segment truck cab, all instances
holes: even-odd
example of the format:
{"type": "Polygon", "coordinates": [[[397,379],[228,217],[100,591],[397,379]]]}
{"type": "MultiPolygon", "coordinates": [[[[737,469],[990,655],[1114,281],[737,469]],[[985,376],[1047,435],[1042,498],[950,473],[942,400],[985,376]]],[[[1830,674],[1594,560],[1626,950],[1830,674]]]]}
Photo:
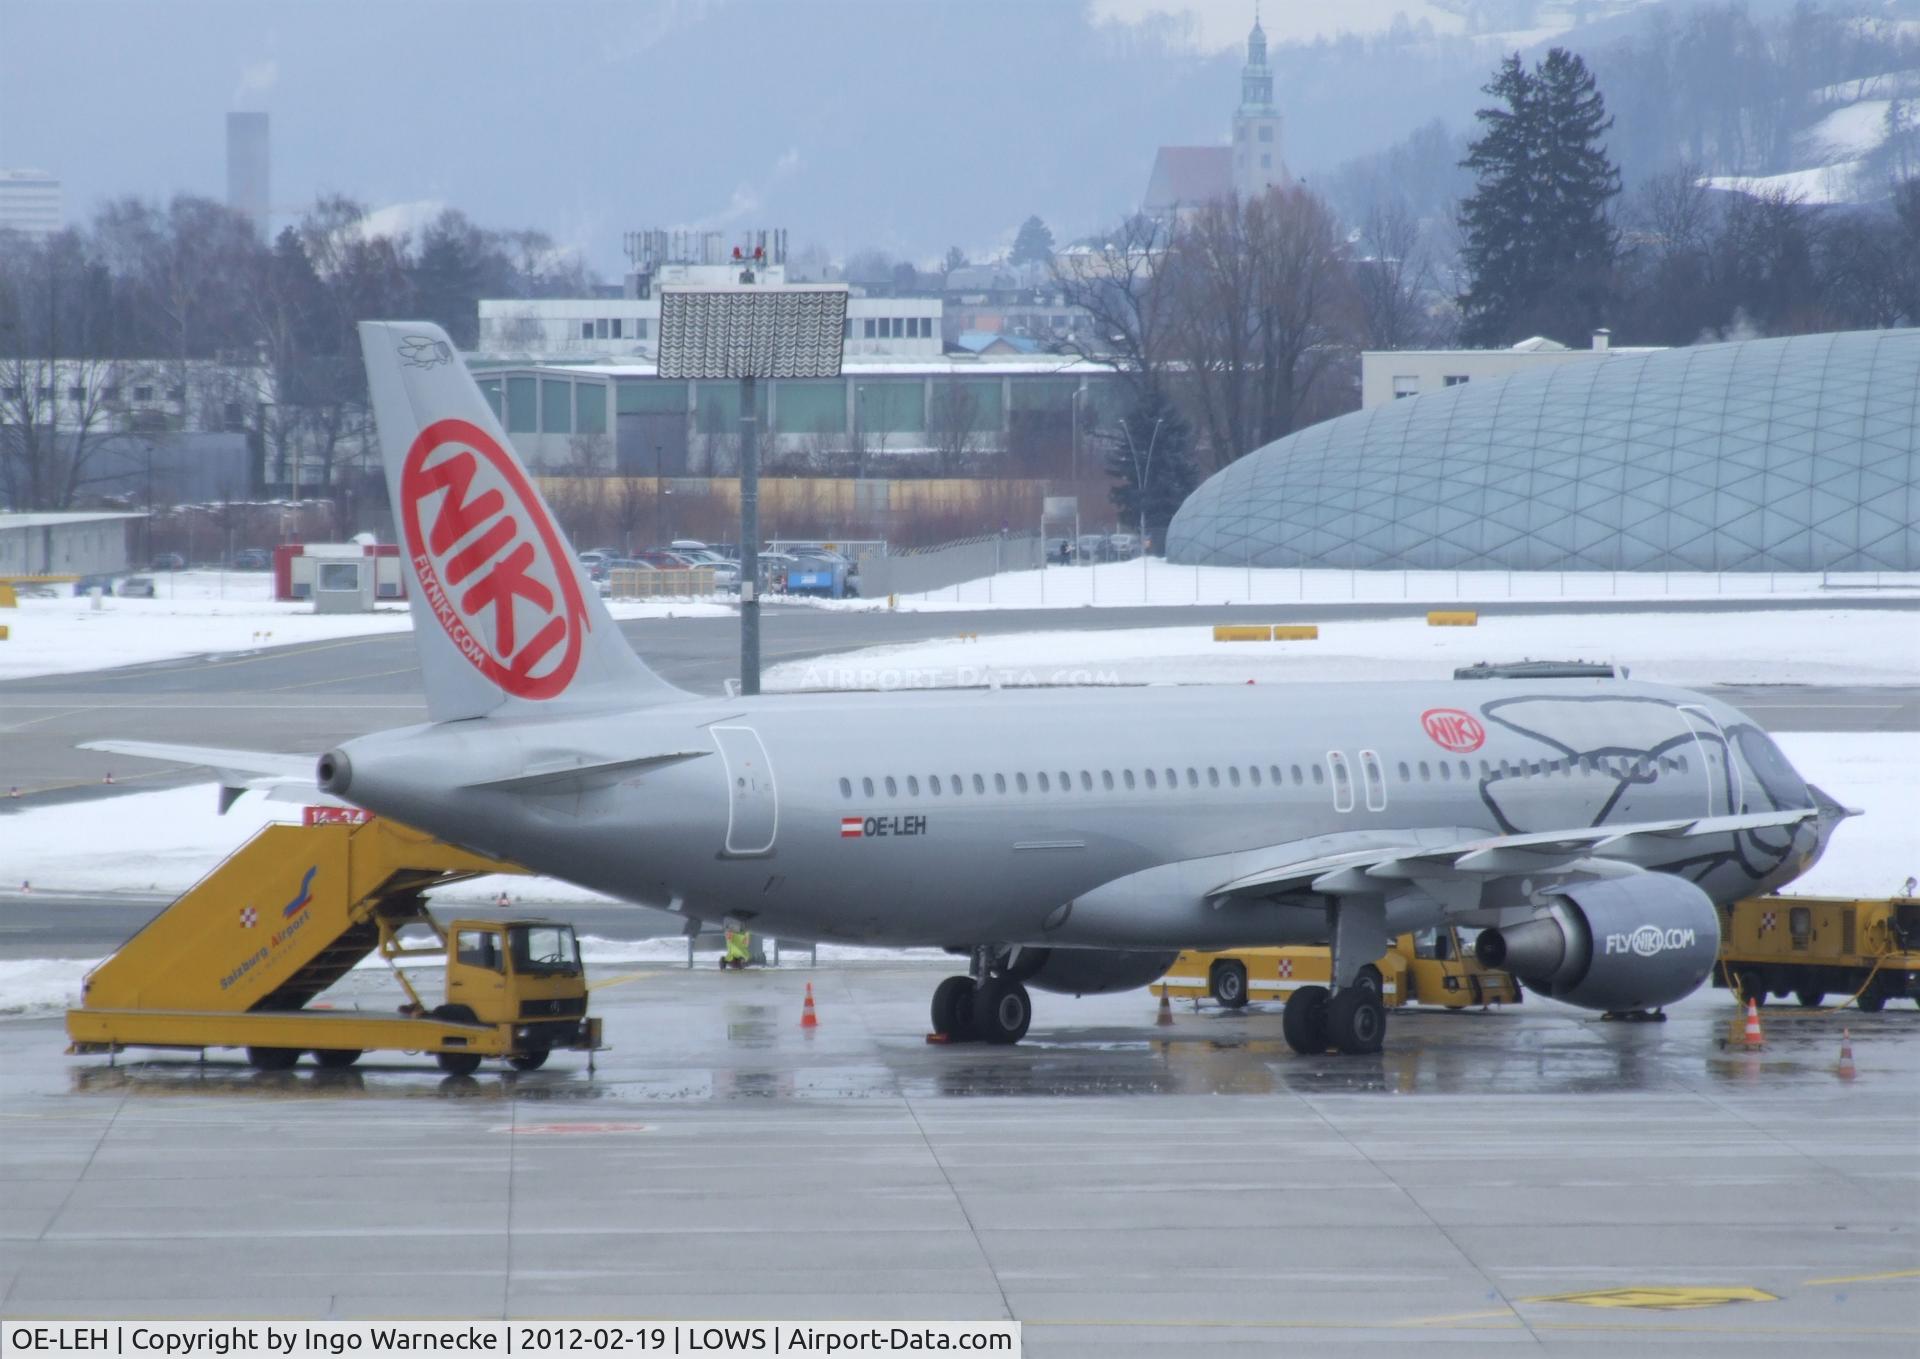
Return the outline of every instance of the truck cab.
{"type": "Polygon", "coordinates": [[[519,1046],[534,1049],[562,1045],[576,1035],[587,1008],[586,977],[575,932],[569,924],[544,919],[488,920],[462,919],[449,923],[445,992],[446,1006],[436,1013],[452,1019],[452,1010],[463,1009],[480,1025],[514,1025],[519,1046]],[[541,1043],[542,1036],[551,1036],[552,1044],[541,1043]]]}

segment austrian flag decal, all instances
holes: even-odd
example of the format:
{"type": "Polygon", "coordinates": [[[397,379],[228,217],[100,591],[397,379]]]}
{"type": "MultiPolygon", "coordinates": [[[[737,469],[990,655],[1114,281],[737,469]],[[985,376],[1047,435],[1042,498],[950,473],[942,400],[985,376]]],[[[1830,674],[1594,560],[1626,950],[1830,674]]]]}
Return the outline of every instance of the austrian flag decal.
{"type": "Polygon", "coordinates": [[[841,822],[841,828],[840,833],[842,838],[861,838],[863,831],[863,819],[859,817],[844,817],[841,822]]]}
{"type": "Polygon", "coordinates": [[[402,528],[407,551],[433,615],[468,662],[507,693],[524,699],[545,700],[563,693],[578,668],[588,623],[579,573],[531,483],[514,459],[486,432],[468,421],[446,418],[424,428],[410,447],[400,478],[402,528]]]}

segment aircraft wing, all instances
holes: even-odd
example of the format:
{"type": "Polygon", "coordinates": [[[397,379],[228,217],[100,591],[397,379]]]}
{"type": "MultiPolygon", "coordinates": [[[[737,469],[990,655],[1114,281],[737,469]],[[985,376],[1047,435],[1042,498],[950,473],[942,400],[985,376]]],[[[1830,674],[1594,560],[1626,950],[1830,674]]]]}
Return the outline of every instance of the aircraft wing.
{"type": "Polygon", "coordinates": [[[1676,841],[1705,836],[1792,826],[1821,815],[1819,807],[1746,814],[1609,825],[1538,833],[1468,837],[1433,843],[1430,836],[1410,837],[1405,845],[1385,845],[1275,863],[1226,880],[1206,895],[1216,903],[1235,898],[1263,898],[1294,891],[1336,896],[1391,892],[1397,884],[1475,884],[1489,878],[1556,872],[1581,860],[1604,859],[1636,866],[1671,861],[1676,841]]]}
{"type": "Polygon", "coordinates": [[[261,752],[133,740],[101,740],[81,743],[79,748],[207,768],[214,773],[221,786],[219,810],[224,814],[243,791],[265,791],[274,800],[346,806],[321,791],[316,784],[315,772],[316,754],[261,752]]]}

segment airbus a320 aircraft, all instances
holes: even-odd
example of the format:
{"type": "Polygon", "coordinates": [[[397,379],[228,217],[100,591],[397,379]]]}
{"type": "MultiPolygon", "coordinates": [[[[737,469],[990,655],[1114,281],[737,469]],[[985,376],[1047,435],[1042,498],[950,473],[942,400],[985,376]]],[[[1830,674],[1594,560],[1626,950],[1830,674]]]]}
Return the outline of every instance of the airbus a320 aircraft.
{"type": "MultiPolygon", "coordinates": [[[[1370,967],[1394,935],[1449,922],[1481,928],[1476,951],[1544,995],[1598,1011],[1655,1008],[1694,991],[1716,960],[1720,905],[1782,885],[1808,869],[1847,810],[1802,779],[1768,736],[1738,710],[1686,690],[1609,679],[693,696],[662,681],[628,646],[584,578],[549,510],[444,333],[425,323],[363,323],[360,332],[403,554],[430,721],[352,740],[318,758],[318,786],[338,798],[528,869],[704,921],[732,916],[781,935],[892,946],[942,946],[972,962],[933,993],[932,1028],[952,1038],[1016,1043],[1031,1022],[1030,987],[1073,995],[1136,988],[1161,975],[1181,948],[1331,943],[1334,986],[1295,989],[1283,1013],[1286,1040],[1299,1052],[1376,1052],[1386,1020],[1370,967]]],[[[312,774],[301,758],[109,742],[110,748],[209,764],[232,789],[312,774]]]]}

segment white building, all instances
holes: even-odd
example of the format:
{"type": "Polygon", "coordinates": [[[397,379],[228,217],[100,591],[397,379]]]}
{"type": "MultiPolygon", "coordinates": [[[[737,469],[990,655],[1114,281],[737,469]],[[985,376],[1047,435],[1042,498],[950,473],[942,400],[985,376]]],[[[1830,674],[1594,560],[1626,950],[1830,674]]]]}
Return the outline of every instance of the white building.
{"type": "Polygon", "coordinates": [[[1477,380],[1481,381],[1568,362],[1601,361],[1610,355],[1651,353],[1648,348],[1611,348],[1608,330],[1594,331],[1590,348],[1576,350],[1544,337],[1534,337],[1504,349],[1364,351],[1361,356],[1361,405],[1363,409],[1477,380]]]}
{"type": "MultiPolygon", "coordinates": [[[[734,281],[738,271],[730,267],[668,266],[651,296],[572,299],[482,299],[479,303],[478,353],[491,357],[651,360],[655,357],[660,309],[658,286],[711,286],[734,281]],[[682,270],[688,275],[713,273],[719,277],[677,277],[682,270]]],[[[849,297],[844,333],[846,357],[937,358],[942,352],[942,300],[923,297],[895,298],[862,297],[856,293],[849,297]]],[[[768,266],[759,277],[773,286],[785,282],[782,266],[768,266]]]]}
{"type": "Polygon", "coordinates": [[[145,514],[86,511],[66,513],[0,513],[0,577],[27,575],[80,575],[125,572],[130,564],[132,528],[145,514]]]}
{"type": "Polygon", "coordinates": [[[60,231],[63,225],[63,202],[61,180],[43,171],[20,169],[16,170],[0,170],[0,231],[11,230],[30,235],[48,235],[60,231]]]}
{"type": "MultiPolygon", "coordinates": [[[[1005,448],[1018,431],[1083,448],[1093,425],[1116,420],[1123,397],[1109,366],[1053,356],[981,359],[957,355],[930,359],[850,361],[839,378],[771,381],[758,384],[764,454],[858,452],[869,458],[937,452],[991,453],[1005,448]]],[[[640,476],[710,475],[732,471],[740,423],[738,382],[661,380],[653,363],[488,364],[475,363],[473,375],[524,459],[539,470],[558,471],[587,463],[597,470],[640,476]]]]}

